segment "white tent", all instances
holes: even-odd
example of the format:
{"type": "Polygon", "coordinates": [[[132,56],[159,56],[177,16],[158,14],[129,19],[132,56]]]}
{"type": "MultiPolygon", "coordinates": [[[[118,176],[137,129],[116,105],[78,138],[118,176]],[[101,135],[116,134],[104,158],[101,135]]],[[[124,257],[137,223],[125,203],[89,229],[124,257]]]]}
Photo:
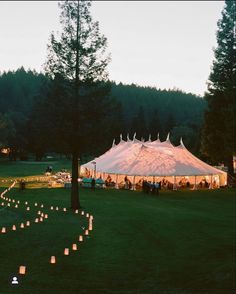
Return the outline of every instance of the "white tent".
{"type": "Polygon", "coordinates": [[[149,140],[145,142],[140,141],[135,138],[135,135],[132,141],[127,136],[127,141],[123,141],[122,136],[120,142],[116,146],[113,142],[113,146],[105,153],[99,157],[81,166],[81,173],[83,174],[88,173],[93,176],[96,168],[96,176],[99,175],[105,179],[108,175],[112,178],[114,182],[119,183],[125,176],[129,176],[131,182],[136,183],[142,178],[144,177],[148,180],[158,180],[164,177],[173,183],[177,183],[183,177],[187,178],[189,182],[194,183],[195,187],[204,177],[209,183],[213,183],[217,186],[221,186],[226,185],[227,177],[226,173],[211,166],[202,161],[189,152],[183,144],[182,139],[179,146],[173,146],[170,141],[168,134],[166,141],[162,142],[158,139],[154,141],[149,140]]]}

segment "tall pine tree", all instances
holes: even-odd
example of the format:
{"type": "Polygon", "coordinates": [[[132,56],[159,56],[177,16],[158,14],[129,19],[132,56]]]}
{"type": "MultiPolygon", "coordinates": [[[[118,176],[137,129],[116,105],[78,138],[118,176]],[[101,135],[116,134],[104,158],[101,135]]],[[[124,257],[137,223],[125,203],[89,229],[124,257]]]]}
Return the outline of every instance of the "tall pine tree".
{"type": "MultiPolygon", "coordinates": [[[[72,179],[71,202],[71,206],[74,210],[80,207],[78,184],[78,159],[80,156],[82,142],[89,134],[85,132],[83,127],[81,127],[81,120],[86,120],[84,110],[86,113],[85,101],[87,100],[87,108],[90,107],[89,103],[95,103],[97,111],[93,117],[94,121],[101,105],[93,99],[91,99],[91,95],[95,98],[95,87],[99,88],[99,97],[103,94],[104,97],[107,93],[103,93],[102,87],[103,81],[107,79],[107,75],[106,68],[109,61],[109,56],[105,54],[107,42],[106,38],[100,34],[98,22],[93,21],[90,11],[91,1],[64,1],[59,3],[61,10],[60,20],[62,27],[62,32],[59,39],[52,32],[50,43],[48,47],[48,56],[46,66],[46,71],[50,77],[62,79],[66,80],[66,87],[69,91],[65,90],[63,94],[63,99],[71,101],[65,105],[70,108],[70,127],[68,130],[70,137],[72,160],[72,179]]],[[[88,128],[92,127],[91,126],[88,119],[88,128]]],[[[104,112],[100,111],[101,115],[104,112]]]]}
{"type": "Polygon", "coordinates": [[[225,6],[222,12],[222,18],[218,21],[217,42],[217,48],[214,50],[215,58],[209,78],[208,91],[205,96],[208,103],[208,108],[205,113],[205,117],[202,135],[202,152],[206,154],[211,159],[213,163],[224,162],[228,167],[230,175],[233,173],[233,155],[236,151],[236,127],[235,123],[236,111],[236,37],[236,1],[226,1],[225,6]]]}

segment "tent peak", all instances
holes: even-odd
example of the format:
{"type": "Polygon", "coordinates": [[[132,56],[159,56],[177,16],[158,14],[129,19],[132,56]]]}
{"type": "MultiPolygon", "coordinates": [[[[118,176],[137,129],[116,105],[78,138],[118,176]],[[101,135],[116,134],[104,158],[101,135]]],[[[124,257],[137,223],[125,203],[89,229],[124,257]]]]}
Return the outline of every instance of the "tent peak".
{"type": "Polygon", "coordinates": [[[115,140],[114,138],[112,145],[112,147],[116,146],[115,141],[115,140]]]}
{"type": "Polygon", "coordinates": [[[184,145],[182,137],[181,136],[180,143],[181,147],[185,148],[186,149],[185,145],[184,145]]]}
{"type": "Polygon", "coordinates": [[[136,138],[136,131],[133,136],[133,142],[136,138]]]}
{"type": "Polygon", "coordinates": [[[168,132],[167,136],[166,141],[170,141],[170,132],[168,132]]]}
{"type": "Polygon", "coordinates": [[[128,132],[127,137],[127,142],[129,142],[130,141],[129,134],[128,132]]]}

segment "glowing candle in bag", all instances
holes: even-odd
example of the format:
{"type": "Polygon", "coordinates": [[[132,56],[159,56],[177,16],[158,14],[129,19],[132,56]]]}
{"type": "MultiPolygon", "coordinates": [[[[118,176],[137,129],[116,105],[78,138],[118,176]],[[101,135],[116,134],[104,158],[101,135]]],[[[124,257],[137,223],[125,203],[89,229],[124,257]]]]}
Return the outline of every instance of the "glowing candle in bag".
{"type": "Polygon", "coordinates": [[[76,251],[77,249],[77,244],[73,244],[72,246],[72,250],[76,251]]]}
{"type": "Polygon", "coordinates": [[[50,262],[51,264],[55,264],[56,262],[56,257],[55,256],[51,256],[50,262]]]}
{"type": "Polygon", "coordinates": [[[89,231],[87,230],[85,230],[85,235],[89,235],[89,231]]]}
{"type": "Polygon", "coordinates": [[[69,250],[70,249],[66,248],[64,250],[64,255],[69,255],[69,250]]]}
{"type": "Polygon", "coordinates": [[[6,233],[6,228],[4,227],[2,227],[1,233],[6,233]]]}
{"type": "Polygon", "coordinates": [[[19,274],[25,275],[26,271],[26,266],[20,266],[19,269],[19,274]]]}
{"type": "Polygon", "coordinates": [[[79,241],[82,242],[83,240],[83,236],[81,234],[79,237],[79,241]]]}
{"type": "Polygon", "coordinates": [[[26,224],[26,226],[30,226],[30,221],[27,221],[26,224]]]}
{"type": "Polygon", "coordinates": [[[16,230],[16,226],[14,224],[12,227],[13,232],[14,231],[16,230]]]}

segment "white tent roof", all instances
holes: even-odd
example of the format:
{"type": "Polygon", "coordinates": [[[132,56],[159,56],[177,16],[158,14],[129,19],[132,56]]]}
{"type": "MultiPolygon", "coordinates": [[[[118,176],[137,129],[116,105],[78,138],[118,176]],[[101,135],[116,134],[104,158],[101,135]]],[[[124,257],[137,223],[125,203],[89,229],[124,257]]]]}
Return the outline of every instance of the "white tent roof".
{"type": "Polygon", "coordinates": [[[173,146],[170,141],[168,135],[166,141],[162,142],[158,139],[155,141],[150,141],[142,142],[136,139],[124,141],[121,136],[120,143],[117,145],[113,144],[112,148],[99,157],[83,165],[82,168],[86,168],[90,170],[94,170],[94,162],[96,162],[96,172],[104,172],[110,174],[117,174],[133,176],[186,176],[215,175],[224,174],[226,173],[209,165],[197,158],[186,149],[181,138],[181,144],[178,146],[173,146]]]}

